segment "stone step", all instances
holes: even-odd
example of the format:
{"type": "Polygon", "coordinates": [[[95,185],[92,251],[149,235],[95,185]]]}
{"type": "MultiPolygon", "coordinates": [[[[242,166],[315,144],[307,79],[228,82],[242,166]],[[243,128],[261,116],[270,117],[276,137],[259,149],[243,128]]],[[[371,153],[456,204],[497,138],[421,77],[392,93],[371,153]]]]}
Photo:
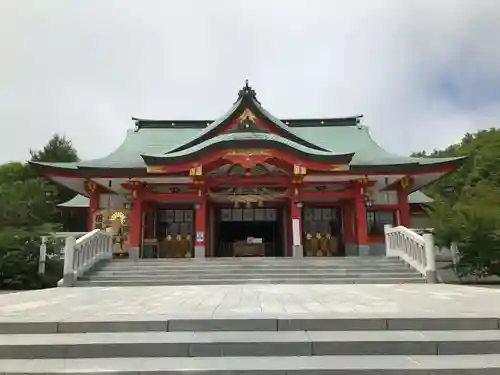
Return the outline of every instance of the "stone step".
{"type": "Polygon", "coordinates": [[[336,318],[327,318],[323,316],[296,314],[292,315],[286,314],[282,317],[254,318],[251,313],[239,318],[215,318],[208,316],[187,317],[183,316],[166,318],[140,320],[140,317],[105,320],[92,319],[88,320],[66,320],[56,321],[52,320],[28,321],[0,321],[0,334],[7,335],[67,333],[113,333],[136,332],[221,332],[236,331],[240,332],[325,331],[369,331],[380,332],[403,331],[455,331],[460,333],[474,331],[497,331],[500,325],[498,318],[445,317],[411,318],[398,317],[336,318]]]}
{"type": "Polygon", "coordinates": [[[291,258],[272,259],[264,258],[208,258],[204,259],[188,258],[169,258],[147,259],[134,260],[130,259],[114,259],[107,264],[112,265],[128,265],[132,264],[138,266],[153,266],[158,265],[191,266],[195,264],[208,266],[219,265],[227,265],[232,266],[237,264],[250,266],[251,265],[265,266],[266,265],[294,265],[301,266],[305,264],[316,266],[327,266],[331,264],[404,264],[399,258],[379,257],[368,257],[364,258],[358,257],[325,257],[316,259],[308,258],[299,258],[295,259],[291,258]]]}
{"type": "Polygon", "coordinates": [[[235,270],[231,269],[212,269],[190,270],[168,270],[163,269],[139,270],[113,270],[103,269],[92,272],[92,275],[111,276],[146,275],[188,275],[197,276],[202,274],[207,275],[232,274],[236,272],[239,275],[281,275],[285,274],[292,275],[300,274],[301,275],[347,275],[370,274],[418,274],[418,272],[410,268],[391,268],[387,269],[377,268],[363,269],[327,269],[323,270],[307,269],[269,269],[255,270],[239,269],[235,270]]]}
{"type": "Polygon", "coordinates": [[[50,359],[15,360],[0,360],[0,372],[11,374],[118,374],[157,374],[180,375],[194,374],[205,375],[257,375],[261,374],[278,375],[324,375],[328,374],[349,375],[452,375],[464,374],[477,375],[491,375],[500,373],[500,354],[491,355],[466,355],[386,356],[337,356],[249,357],[206,357],[182,358],[162,357],[154,358],[132,357],[128,358],[50,359]]]}
{"type": "Polygon", "coordinates": [[[401,266],[392,266],[390,267],[376,266],[356,267],[358,266],[348,267],[329,267],[319,268],[306,266],[302,267],[234,267],[191,267],[187,268],[167,267],[101,267],[94,269],[97,271],[120,272],[174,272],[179,273],[220,272],[224,273],[236,271],[239,272],[300,272],[335,272],[333,271],[343,272],[347,271],[370,272],[378,271],[383,272],[413,270],[411,267],[401,266]]]}
{"type": "Polygon", "coordinates": [[[343,266],[333,265],[329,267],[312,267],[306,266],[298,267],[274,267],[270,266],[264,267],[243,267],[239,266],[229,267],[220,267],[216,266],[210,267],[196,267],[194,264],[193,267],[132,267],[103,267],[99,268],[100,271],[119,272],[164,272],[166,271],[184,273],[211,272],[224,272],[236,270],[240,272],[279,272],[298,271],[307,272],[352,271],[357,272],[392,271],[411,271],[412,268],[402,265],[392,265],[376,266],[372,265],[347,267],[343,266]]]}
{"type": "Polygon", "coordinates": [[[238,357],[253,356],[257,357],[292,356],[359,355],[456,355],[479,354],[500,354],[500,330],[488,331],[334,331],[228,332],[146,332],[124,333],[46,334],[0,335],[0,359],[71,358],[138,357],[238,357]]]}
{"type": "Polygon", "coordinates": [[[203,279],[208,280],[217,279],[221,280],[228,279],[262,280],[267,279],[277,279],[281,280],[286,279],[301,279],[305,278],[310,279],[338,279],[361,278],[369,278],[373,279],[380,278],[421,278],[420,274],[413,272],[404,272],[398,273],[394,272],[386,273],[382,272],[372,273],[320,273],[316,274],[312,273],[276,273],[270,274],[250,273],[224,273],[214,274],[204,273],[187,275],[183,274],[159,273],[155,274],[141,273],[137,274],[133,273],[125,274],[119,274],[99,272],[92,275],[81,277],[80,280],[137,280],[141,279],[170,280],[192,280],[203,279]]]}
{"type": "Polygon", "coordinates": [[[123,286],[133,286],[192,285],[225,285],[248,284],[393,284],[416,283],[426,283],[425,279],[416,276],[412,278],[393,278],[389,277],[385,278],[381,277],[377,278],[303,278],[288,279],[268,278],[240,278],[212,279],[200,278],[186,279],[182,280],[174,278],[158,278],[158,277],[134,279],[122,278],[114,278],[111,280],[97,280],[91,277],[89,280],[78,280],[75,286],[98,286],[102,287],[123,286]]]}

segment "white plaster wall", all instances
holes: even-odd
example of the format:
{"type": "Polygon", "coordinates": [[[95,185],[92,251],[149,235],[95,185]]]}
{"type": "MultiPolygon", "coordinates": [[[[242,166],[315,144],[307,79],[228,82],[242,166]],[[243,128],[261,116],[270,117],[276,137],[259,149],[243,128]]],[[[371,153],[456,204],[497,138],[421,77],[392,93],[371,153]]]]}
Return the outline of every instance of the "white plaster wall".
{"type": "Polygon", "coordinates": [[[393,191],[374,191],[371,193],[371,197],[375,205],[386,205],[397,204],[398,202],[397,196],[397,192],[393,191]]]}
{"type": "Polygon", "coordinates": [[[104,194],[100,196],[99,208],[104,209],[111,208],[109,209],[118,210],[122,210],[124,207],[125,200],[125,196],[123,195],[111,194],[104,194]]]}

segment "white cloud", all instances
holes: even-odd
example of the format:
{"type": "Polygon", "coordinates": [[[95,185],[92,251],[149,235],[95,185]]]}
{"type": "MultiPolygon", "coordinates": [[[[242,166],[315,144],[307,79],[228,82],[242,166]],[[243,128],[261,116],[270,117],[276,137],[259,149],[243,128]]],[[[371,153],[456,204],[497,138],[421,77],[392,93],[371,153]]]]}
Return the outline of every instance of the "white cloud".
{"type": "Polygon", "coordinates": [[[83,158],[104,156],[121,142],[132,115],[157,118],[204,118],[221,116],[232,103],[245,78],[249,78],[264,106],[275,115],[285,117],[340,116],[363,113],[375,139],[390,151],[402,153],[445,146],[460,139],[463,133],[498,124],[500,113],[500,25],[500,3],[496,0],[441,0],[437,1],[365,0],[255,0],[251,1],[153,0],[59,0],[29,1],[3,0],[0,4],[0,125],[3,135],[0,139],[0,161],[27,158],[29,148],[42,147],[53,133],[64,133],[73,140],[83,158]],[[450,80],[455,88],[451,94],[439,86],[443,79],[450,80]]]}

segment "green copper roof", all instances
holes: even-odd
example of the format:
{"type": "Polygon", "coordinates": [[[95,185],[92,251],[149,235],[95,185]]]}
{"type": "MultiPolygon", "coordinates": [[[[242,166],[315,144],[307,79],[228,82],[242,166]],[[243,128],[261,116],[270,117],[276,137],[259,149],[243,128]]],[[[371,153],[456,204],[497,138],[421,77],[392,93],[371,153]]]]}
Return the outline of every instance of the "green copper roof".
{"type": "MultiPolygon", "coordinates": [[[[359,125],[351,126],[320,126],[298,127],[293,129],[297,135],[330,151],[330,153],[343,154],[354,153],[351,163],[352,167],[363,166],[392,165],[396,167],[400,165],[406,165],[423,166],[458,161],[464,158],[413,158],[391,154],[378,145],[372,138],[367,127],[359,125]]],[[[94,168],[115,169],[145,169],[146,167],[141,155],[160,155],[167,150],[175,150],[178,145],[197,136],[199,129],[185,128],[181,129],[169,128],[165,129],[157,128],[145,128],[137,130],[128,130],[124,142],[114,151],[105,157],[76,163],[32,163],[38,165],[61,169],[94,168]]],[[[197,145],[193,147],[193,151],[201,146],[197,145]]],[[[286,140],[290,144],[297,144],[292,141],[286,140]]],[[[301,148],[306,147],[299,144],[301,148]]],[[[210,140],[206,142],[214,142],[210,140]]]]}
{"type": "Polygon", "coordinates": [[[419,190],[413,192],[408,195],[408,203],[411,204],[429,204],[433,202],[434,200],[419,190]]]}
{"type": "Polygon", "coordinates": [[[79,194],[67,201],[59,204],[57,205],[58,207],[71,208],[86,208],[90,206],[90,202],[89,198],[79,194]]]}
{"type": "Polygon", "coordinates": [[[269,143],[269,147],[285,147],[294,151],[295,150],[312,157],[328,160],[335,158],[343,158],[347,164],[352,157],[352,153],[341,154],[331,151],[324,151],[310,148],[272,133],[256,132],[237,132],[222,134],[180,151],[169,152],[165,154],[147,155],[143,155],[144,160],[147,162],[155,160],[162,162],[179,158],[186,157],[190,155],[195,155],[200,152],[206,151],[212,147],[220,145],[228,147],[247,147],[253,143],[259,142],[261,144],[265,145],[269,143]]]}
{"type": "Polygon", "coordinates": [[[413,158],[391,154],[378,145],[371,137],[367,127],[359,124],[359,116],[339,119],[326,119],[280,120],[263,108],[257,99],[255,92],[247,83],[239,93],[237,100],[226,114],[202,129],[199,121],[183,121],[177,129],[174,124],[167,121],[143,120],[136,119],[136,129],[128,131],[124,142],[113,152],[102,158],[76,163],[32,163],[44,168],[55,168],[73,170],[86,170],[89,174],[94,169],[105,169],[123,173],[139,169],[146,170],[146,164],[141,156],[171,159],[199,151],[213,145],[240,139],[234,133],[220,134],[226,124],[248,109],[262,121],[273,127],[276,133],[259,133],[254,139],[266,140],[295,149],[301,152],[317,156],[354,154],[350,163],[351,171],[363,173],[376,172],[410,172],[424,169],[429,165],[437,165],[445,163],[461,163],[462,158],[431,159],[427,158],[413,158]]]}

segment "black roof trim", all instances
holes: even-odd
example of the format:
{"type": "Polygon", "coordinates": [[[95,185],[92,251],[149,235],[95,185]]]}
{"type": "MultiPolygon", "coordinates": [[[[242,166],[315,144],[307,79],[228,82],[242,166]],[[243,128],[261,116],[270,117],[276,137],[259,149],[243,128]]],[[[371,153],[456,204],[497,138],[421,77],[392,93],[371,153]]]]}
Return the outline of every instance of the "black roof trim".
{"type": "Polygon", "coordinates": [[[136,127],[140,129],[145,128],[151,129],[172,128],[183,128],[202,129],[214,121],[212,120],[163,120],[143,119],[132,117],[132,120],[135,121],[136,127]]]}
{"type": "MultiPolygon", "coordinates": [[[[215,120],[163,120],[143,119],[132,117],[135,122],[138,129],[203,129],[215,120]]],[[[360,124],[360,119],[364,116],[361,115],[355,116],[339,118],[303,118],[281,119],[280,121],[291,128],[298,127],[313,127],[348,126],[354,126],[360,124]]]]}
{"type": "Polygon", "coordinates": [[[295,127],[315,127],[326,126],[324,127],[333,126],[355,126],[359,124],[361,119],[364,115],[359,115],[357,116],[346,117],[340,118],[307,118],[299,119],[301,118],[289,119],[281,119],[280,121],[292,128],[295,127]]]}

